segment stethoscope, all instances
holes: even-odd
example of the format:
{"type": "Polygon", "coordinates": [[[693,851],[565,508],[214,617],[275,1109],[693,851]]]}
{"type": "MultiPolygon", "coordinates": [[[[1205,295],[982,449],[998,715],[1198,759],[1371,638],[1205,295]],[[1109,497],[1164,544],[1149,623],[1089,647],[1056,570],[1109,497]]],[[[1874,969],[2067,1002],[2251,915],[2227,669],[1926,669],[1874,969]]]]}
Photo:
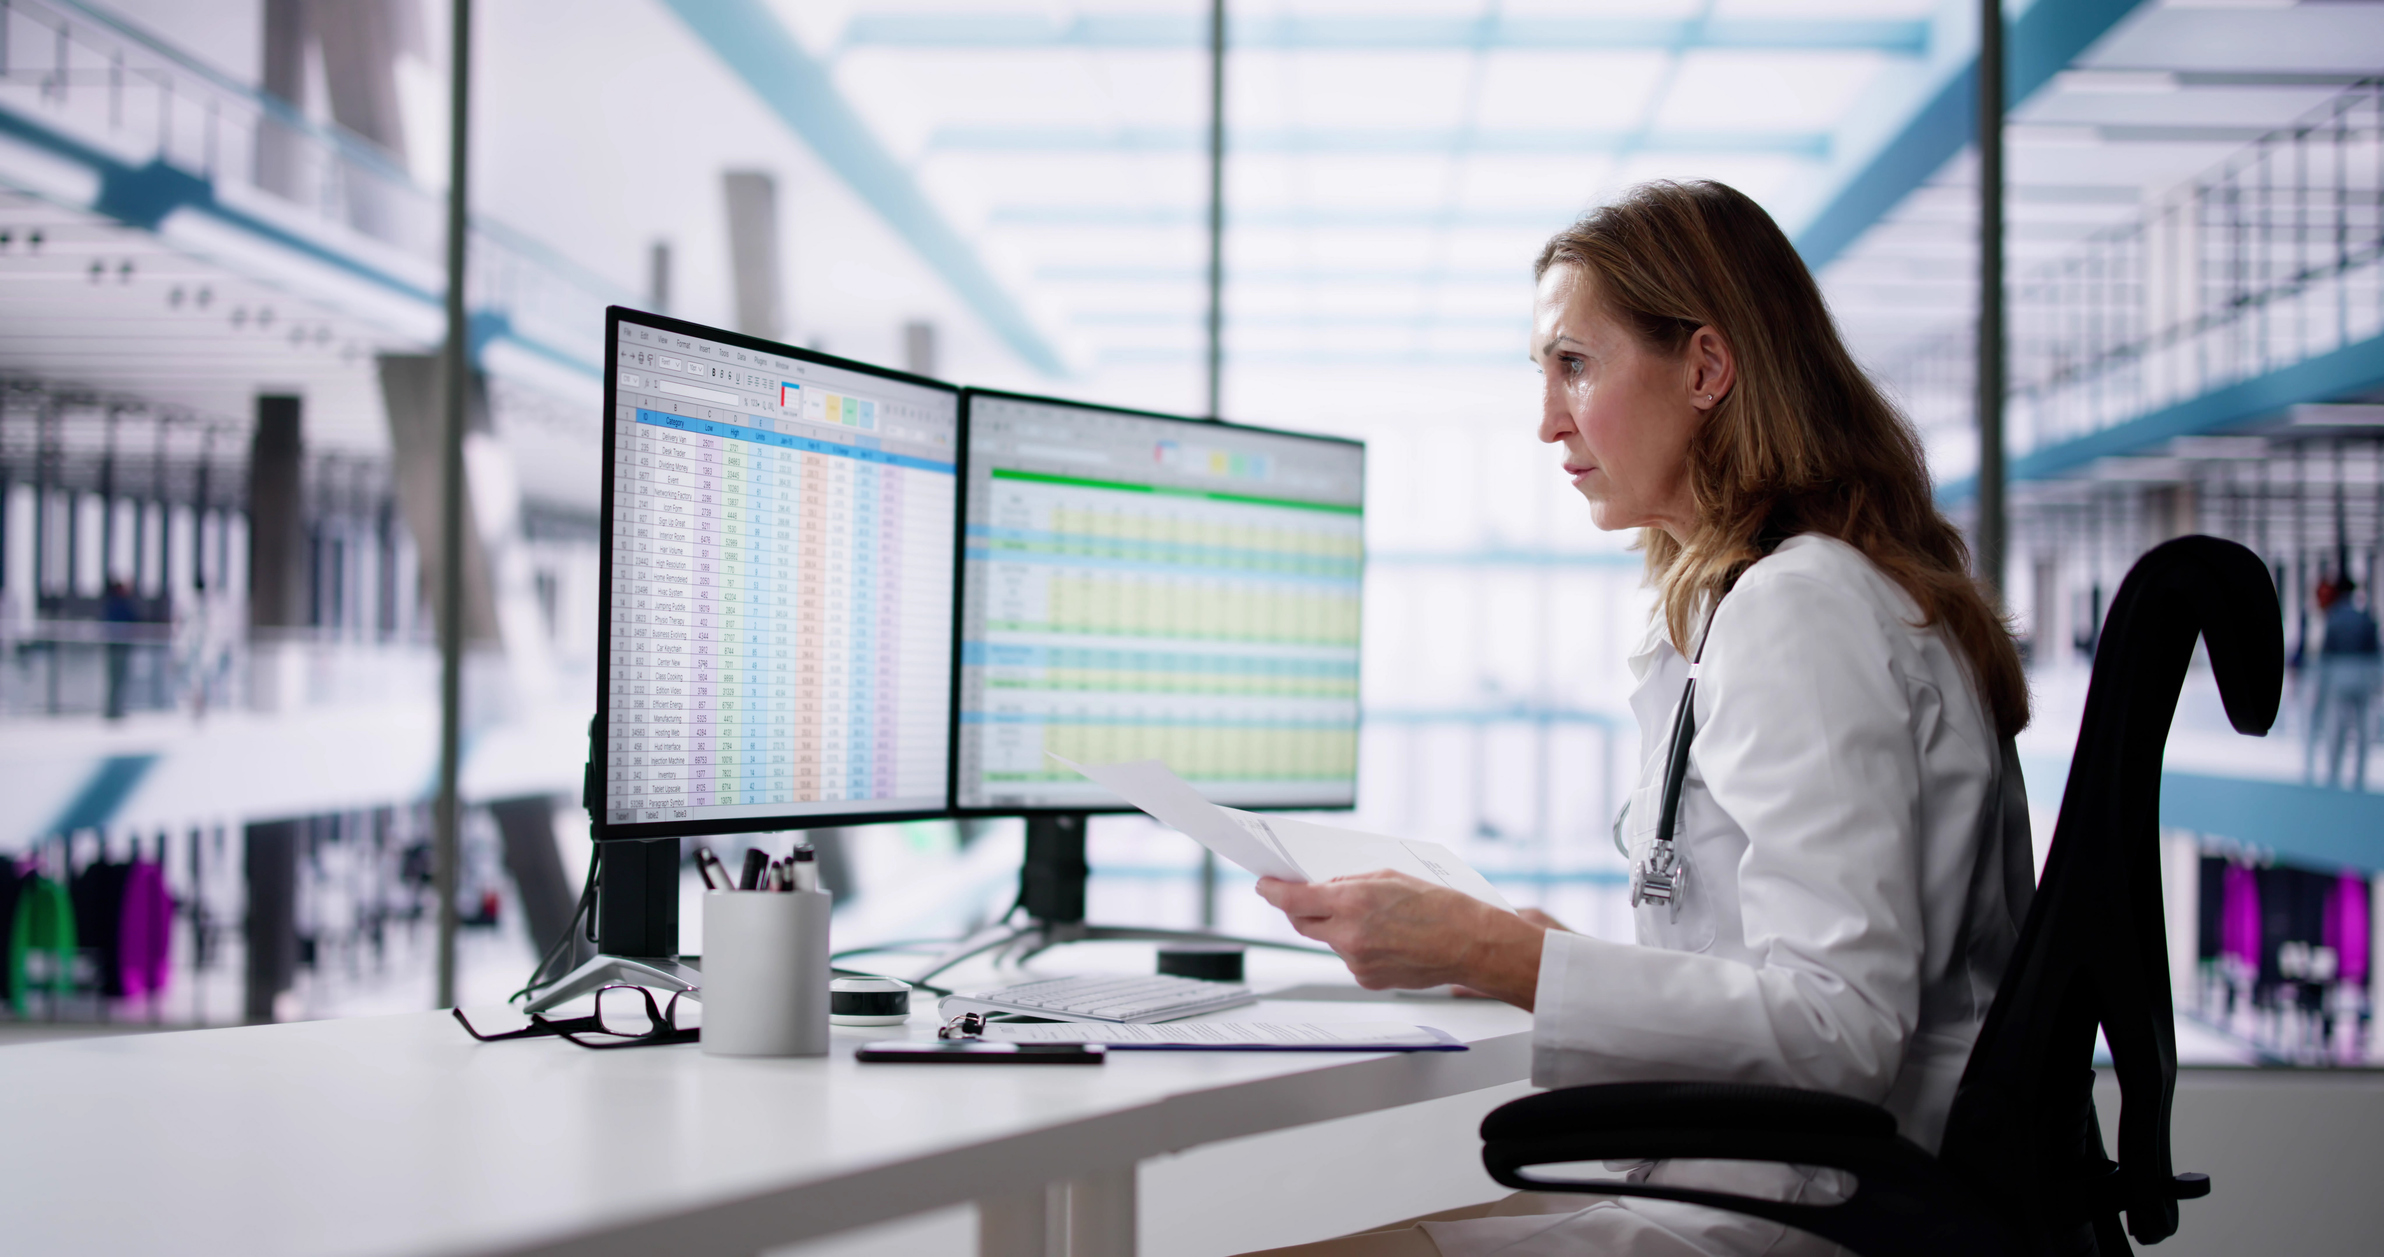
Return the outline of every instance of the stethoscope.
{"type": "Polygon", "coordinates": [[[1677,923],[1690,874],[1673,841],[1689,758],[1689,751],[1695,735],[1694,694],[1705,641],[1710,635],[1714,610],[1718,610],[1719,598],[1702,628],[1675,716],[1664,775],[1664,787],[1655,837],[1646,855],[1633,865],[1629,903],[1635,909],[1645,903],[1667,904],[1670,920],[1677,923]]]}
{"type": "MultiPolygon", "coordinates": [[[[1743,567],[1726,580],[1701,628],[1676,713],[1667,756],[1658,825],[1647,855],[1633,865],[1629,905],[1635,910],[1644,903],[1667,904],[1670,920],[1677,923],[1690,872],[1673,841],[1692,743],[1695,735],[1694,695],[1703,652],[1720,603],[1743,573],[1743,567]]],[[[1770,555],[1788,535],[1767,525],[1754,542],[1763,556],[1770,555]]],[[[1614,823],[1615,843],[1628,859],[1628,850],[1620,835],[1630,810],[1627,804],[1614,823]]]]}

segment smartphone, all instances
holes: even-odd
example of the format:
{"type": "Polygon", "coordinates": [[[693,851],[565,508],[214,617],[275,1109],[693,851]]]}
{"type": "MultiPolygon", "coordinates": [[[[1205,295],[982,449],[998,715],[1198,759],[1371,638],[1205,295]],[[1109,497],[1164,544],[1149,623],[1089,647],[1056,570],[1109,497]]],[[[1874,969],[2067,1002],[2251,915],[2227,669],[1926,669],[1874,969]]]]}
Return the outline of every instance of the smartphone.
{"type": "Polygon", "coordinates": [[[1026,1044],[972,1040],[898,1040],[867,1043],[856,1051],[856,1060],[872,1063],[965,1064],[1054,1064],[1101,1065],[1107,1057],[1104,1044],[1026,1044]]]}

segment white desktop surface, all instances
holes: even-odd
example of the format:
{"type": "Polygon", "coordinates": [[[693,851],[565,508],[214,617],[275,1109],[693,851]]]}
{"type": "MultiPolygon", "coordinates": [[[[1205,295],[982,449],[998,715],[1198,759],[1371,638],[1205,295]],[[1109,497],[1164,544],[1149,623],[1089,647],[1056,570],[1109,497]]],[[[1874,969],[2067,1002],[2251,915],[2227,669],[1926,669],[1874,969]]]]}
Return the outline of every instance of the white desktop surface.
{"type": "MultiPolygon", "coordinates": [[[[442,1013],[56,1042],[0,1049],[0,1236],[21,1253],[466,1254],[524,1252],[738,1254],[979,1198],[1008,1195],[1189,1147],[1508,1084],[1529,1074],[1530,1015],[1486,1000],[1265,1001],[1207,1019],[1301,1022],[1397,1021],[1438,1026],[1472,1045],[1467,1052],[1379,1053],[1119,1052],[1101,1067],[861,1065],[851,1051],[870,1039],[932,1036],[935,1018],[923,1011],[906,1027],[838,1031],[827,1058],[751,1060],[705,1057],[694,1044],[595,1052],[552,1039],[478,1044],[442,1013]]],[[[512,1029],[519,1016],[488,1008],[474,1024],[512,1029]]]]}

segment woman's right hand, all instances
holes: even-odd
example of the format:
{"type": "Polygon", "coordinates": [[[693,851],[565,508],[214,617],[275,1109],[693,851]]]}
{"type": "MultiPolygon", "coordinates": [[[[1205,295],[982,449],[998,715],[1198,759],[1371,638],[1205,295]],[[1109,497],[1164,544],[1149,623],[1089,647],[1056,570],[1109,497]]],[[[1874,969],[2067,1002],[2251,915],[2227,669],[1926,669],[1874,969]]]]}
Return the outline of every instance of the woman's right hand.
{"type": "Polygon", "coordinates": [[[1377,871],[1318,883],[1296,883],[1263,877],[1256,888],[1260,896],[1285,913],[1298,934],[1324,943],[1342,957],[1361,987],[1370,990],[1459,985],[1530,1010],[1536,989],[1542,940],[1547,926],[1451,889],[1396,872],[1377,871]]]}

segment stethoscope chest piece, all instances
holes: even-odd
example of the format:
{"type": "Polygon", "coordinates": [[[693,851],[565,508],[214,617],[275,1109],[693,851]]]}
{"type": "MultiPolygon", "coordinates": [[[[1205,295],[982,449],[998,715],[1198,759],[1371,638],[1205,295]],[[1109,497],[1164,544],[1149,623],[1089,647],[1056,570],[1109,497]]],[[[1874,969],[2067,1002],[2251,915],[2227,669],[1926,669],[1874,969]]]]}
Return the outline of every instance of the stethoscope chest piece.
{"type": "Polygon", "coordinates": [[[1629,902],[1635,910],[1644,903],[1668,904],[1670,921],[1678,922],[1688,880],[1689,868],[1681,861],[1673,844],[1667,837],[1652,843],[1648,855],[1633,865],[1629,902]]]}

